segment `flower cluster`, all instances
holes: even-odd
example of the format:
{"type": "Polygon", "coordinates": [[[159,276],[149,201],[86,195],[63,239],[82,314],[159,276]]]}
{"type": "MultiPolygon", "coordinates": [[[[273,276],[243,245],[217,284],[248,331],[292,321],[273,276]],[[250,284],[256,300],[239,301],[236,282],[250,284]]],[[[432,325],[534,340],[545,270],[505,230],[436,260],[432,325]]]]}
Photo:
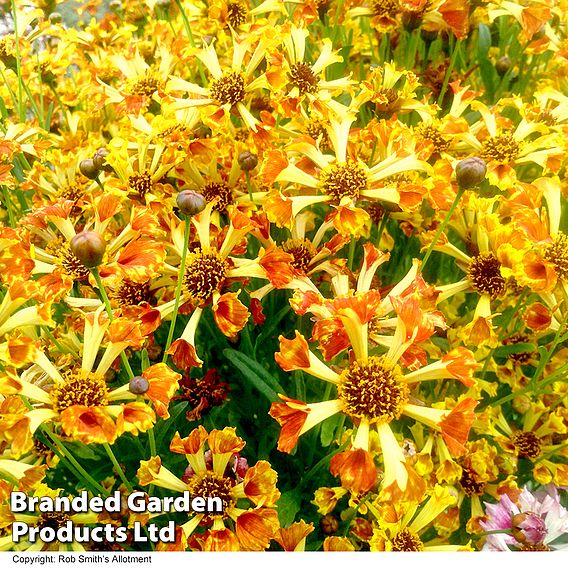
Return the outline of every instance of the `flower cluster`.
{"type": "MultiPolygon", "coordinates": [[[[564,0],[363,0],[135,0],[83,2],[72,16],[67,1],[0,2],[8,15],[0,27],[0,487],[3,499],[16,490],[39,496],[87,490],[93,495],[141,490],[167,497],[179,491],[222,500],[223,512],[170,514],[177,526],[176,542],[156,544],[158,550],[544,550],[559,548],[568,529],[563,487],[568,486],[567,326],[568,318],[568,228],[567,209],[568,69],[567,7],[564,0]]],[[[154,515],[121,513],[82,516],[77,522],[132,527],[134,520],[147,525],[154,515]]],[[[41,549],[42,543],[12,543],[10,528],[17,516],[0,507],[0,549],[41,549]]],[[[37,513],[26,518],[33,526],[58,526],[68,519],[37,513]]],[[[84,542],[73,549],[99,550],[101,543],[84,542]]],[[[151,544],[127,542],[135,551],[151,544]]]]}

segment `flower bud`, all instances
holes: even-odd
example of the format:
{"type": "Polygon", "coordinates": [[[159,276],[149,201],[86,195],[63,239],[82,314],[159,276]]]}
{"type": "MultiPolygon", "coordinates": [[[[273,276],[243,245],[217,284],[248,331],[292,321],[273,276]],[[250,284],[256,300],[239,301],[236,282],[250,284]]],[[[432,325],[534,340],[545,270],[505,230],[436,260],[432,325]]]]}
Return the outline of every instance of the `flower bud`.
{"type": "Polygon", "coordinates": [[[141,376],[136,376],[130,380],[129,385],[129,391],[134,394],[141,395],[147,392],[149,388],[149,381],[145,378],[141,376]]]}
{"type": "Polygon", "coordinates": [[[58,24],[61,23],[63,18],[62,17],[61,13],[57,12],[53,12],[49,15],[49,19],[50,23],[54,24],[58,24]]]}
{"type": "Polygon", "coordinates": [[[485,179],[487,168],[485,161],[479,157],[470,157],[459,162],[455,169],[457,183],[461,189],[468,189],[477,186],[485,179]]]}
{"type": "Polygon", "coordinates": [[[70,248],[73,253],[86,268],[96,268],[102,261],[106,247],[106,243],[102,236],[98,233],[93,231],[84,231],[75,235],[70,242],[70,248]]]}
{"type": "Polygon", "coordinates": [[[339,522],[336,516],[330,513],[328,513],[320,519],[320,528],[324,534],[334,534],[338,531],[339,527],[339,522]]]}
{"type": "Polygon", "coordinates": [[[79,165],[79,169],[82,174],[86,177],[90,179],[95,179],[99,176],[99,171],[95,165],[93,159],[87,159],[81,161],[79,165]]]}
{"type": "Polygon", "coordinates": [[[188,216],[192,216],[202,212],[206,205],[206,201],[203,195],[193,190],[184,190],[179,193],[176,199],[177,206],[182,213],[188,216]]]}
{"type": "Polygon", "coordinates": [[[258,163],[258,156],[248,151],[244,151],[239,154],[237,160],[240,167],[242,171],[248,172],[252,170],[256,167],[258,163]]]}
{"type": "Polygon", "coordinates": [[[509,57],[505,55],[499,58],[495,64],[495,69],[497,73],[500,77],[503,77],[511,67],[512,62],[509,57]]]}
{"type": "Polygon", "coordinates": [[[96,152],[93,157],[93,162],[97,170],[104,171],[109,173],[113,171],[112,166],[106,162],[106,157],[111,153],[105,148],[99,148],[96,152]]]}

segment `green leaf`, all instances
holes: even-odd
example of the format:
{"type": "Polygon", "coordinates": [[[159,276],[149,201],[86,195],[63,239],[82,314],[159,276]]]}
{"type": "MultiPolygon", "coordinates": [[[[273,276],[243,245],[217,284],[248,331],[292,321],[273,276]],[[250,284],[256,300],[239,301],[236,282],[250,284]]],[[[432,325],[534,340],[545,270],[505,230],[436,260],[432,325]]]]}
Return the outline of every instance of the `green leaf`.
{"type": "Polygon", "coordinates": [[[530,353],[536,351],[536,345],[529,343],[520,343],[514,344],[501,346],[496,348],[494,352],[494,356],[499,358],[506,357],[511,354],[522,353],[530,353]]]}
{"type": "Polygon", "coordinates": [[[342,418],[342,414],[337,414],[330,417],[323,421],[321,425],[320,439],[323,447],[328,447],[333,441],[335,432],[342,418]]]}
{"type": "Polygon", "coordinates": [[[258,363],[249,357],[242,353],[232,349],[225,349],[223,352],[224,356],[235,366],[248,381],[255,388],[271,402],[279,400],[278,393],[284,391],[276,379],[265,369],[258,363]]]}
{"type": "Polygon", "coordinates": [[[278,501],[278,514],[281,526],[287,527],[294,522],[296,515],[301,510],[301,492],[295,489],[283,493],[278,501]]]}
{"type": "Polygon", "coordinates": [[[479,68],[481,77],[487,92],[487,95],[490,100],[492,99],[495,88],[494,80],[496,76],[496,73],[494,67],[489,60],[485,59],[481,60],[480,58],[479,63],[479,68]]]}
{"type": "Polygon", "coordinates": [[[492,42],[490,29],[486,24],[480,23],[478,27],[478,36],[477,49],[478,59],[487,59],[492,42]]]}

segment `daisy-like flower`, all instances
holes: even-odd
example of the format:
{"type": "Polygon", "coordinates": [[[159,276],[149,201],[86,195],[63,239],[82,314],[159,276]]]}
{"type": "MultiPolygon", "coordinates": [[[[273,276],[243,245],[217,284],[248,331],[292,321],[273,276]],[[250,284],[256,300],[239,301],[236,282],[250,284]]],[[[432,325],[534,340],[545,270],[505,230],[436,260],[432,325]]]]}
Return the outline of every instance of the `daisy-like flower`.
{"type": "MultiPolygon", "coordinates": [[[[193,246],[187,256],[182,287],[182,303],[187,303],[192,314],[180,338],[173,342],[169,350],[178,368],[185,369],[195,366],[201,366],[202,362],[195,350],[195,334],[204,309],[211,304],[215,321],[221,332],[228,337],[233,337],[245,326],[249,316],[248,310],[238,297],[240,292],[225,291],[233,281],[244,274],[235,272],[234,259],[230,256],[232,251],[241,245],[242,239],[254,228],[250,219],[232,206],[229,213],[230,225],[221,242],[217,240],[211,224],[211,216],[217,200],[208,204],[203,212],[192,218],[192,224],[197,232],[198,240],[197,246],[193,246]]],[[[172,232],[173,248],[180,259],[182,255],[184,223],[176,223],[174,219],[172,232]]],[[[164,319],[173,312],[175,299],[158,308],[164,319]]],[[[165,266],[167,270],[177,275],[179,268],[165,266]]]]}
{"type": "Polygon", "coordinates": [[[543,490],[531,492],[526,486],[514,499],[506,493],[501,496],[499,503],[485,503],[487,519],[479,522],[483,529],[494,534],[489,534],[486,538],[484,550],[499,551],[519,550],[524,551],[545,551],[566,549],[568,546],[562,537],[568,534],[568,511],[561,505],[558,490],[554,485],[548,485],[543,490]]]}
{"type": "Polygon", "coordinates": [[[451,494],[449,488],[439,485],[435,485],[429,496],[421,504],[395,503],[388,503],[382,504],[368,503],[367,507],[377,521],[377,525],[370,540],[371,551],[404,552],[430,551],[447,552],[472,550],[470,546],[442,544],[435,542],[424,542],[421,537],[440,514],[449,507],[456,503],[456,497],[451,494]]]}
{"type": "MultiPolygon", "coordinates": [[[[83,337],[83,353],[80,366],[69,365],[63,372],[57,369],[41,349],[37,348],[33,354],[34,364],[18,376],[14,373],[6,374],[0,384],[0,392],[5,395],[18,394],[28,400],[32,408],[19,416],[12,416],[10,420],[2,422],[1,429],[14,428],[17,422],[18,428],[28,445],[19,449],[22,453],[30,450],[32,443],[31,436],[43,422],[56,422],[68,438],[86,443],[111,443],[126,431],[136,435],[153,427],[156,418],[153,410],[129,390],[129,384],[111,391],[105,380],[105,374],[118,356],[128,347],[140,347],[145,339],[145,334],[155,329],[140,321],[131,321],[118,316],[110,323],[102,306],[94,312],[85,316],[85,327],[83,337]],[[97,354],[106,336],[108,343],[96,365],[97,354]]],[[[143,397],[153,402],[157,413],[163,417],[169,416],[167,410],[169,403],[176,390],[180,376],[162,363],[147,368],[141,375],[149,382],[149,388],[143,397]]]]}
{"type": "Polygon", "coordinates": [[[331,40],[326,37],[323,41],[321,52],[315,62],[311,65],[305,61],[306,39],[310,33],[304,28],[298,28],[293,25],[289,28],[285,27],[282,31],[284,51],[273,49],[267,57],[267,65],[266,78],[275,95],[277,104],[285,116],[293,116],[299,113],[302,102],[306,101],[310,107],[315,108],[321,112],[338,108],[337,104],[332,98],[335,94],[348,91],[355,82],[346,77],[329,81],[325,80],[325,71],[332,64],[342,62],[343,58],[333,51],[331,40]]]}
{"type": "Polygon", "coordinates": [[[310,351],[307,341],[298,331],[292,340],[280,336],[280,351],[275,354],[276,360],[285,371],[301,370],[336,387],[337,398],[314,403],[307,403],[280,395],[284,403],[273,403],[269,414],[282,425],[278,446],[281,451],[291,452],[300,436],[330,416],[341,413],[350,418],[357,429],[352,442],[353,448],[368,451],[370,429],[377,430],[385,468],[384,489],[405,491],[409,477],[405,457],[391,425],[397,424],[403,415],[423,423],[440,433],[451,452],[456,456],[462,453],[474,416],[475,400],[465,397],[451,409],[429,408],[414,403],[415,387],[423,381],[454,377],[468,385],[473,384],[472,373],[477,366],[469,350],[456,350],[438,361],[406,374],[399,362],[406,351],[416,342],[426,340],[434,331],[434,324],[422,312],[416,299],[393,296],[389,298],[397,314],[395,333],[387,352],[382,355],[369,355],[369,323],[381,305],[381,297],[378,291],[370,289],[372,277],[379,264],[376,248],[368,248],[363,267],[359,277],[357,290],[352,291],[337,289],[339,276],[331,280],[336,287],[336,298],[328,304],[342,323],[353,355],[336,371],[324,363],[310,351]]]}
{"type": "Polygon", "coordinates": [[[267,461],[260,460],[243,474],[242,468],[231,466],[231,460],[235,460],[234,456],[245,447],[246,442],[236,435],[236,429],[227,427],[222,430],[213,430],[209,433],[200,426],[183,439],[177,432],[170,445],[170,452],[186,456],[189,466],[181,479],[163,465],[160,456],[142,462],[137,475],[142,486],[151,484],[178,492],[189,491],[192,497],[202,497],[206,500],[211,497],[217,497],[222,501],[223,511],[218,513],[193,513],[182,526],[185,538],[189,539],[200,525],[207,527],[207,533],[197,536],[201,550],[222,551],[250,551],[266,549],[279,528],[278,516],[274,507],[281,494],[276,487],[277,474],[267,461]],[[248,500],[248,509],[244,503],[248,500]],[[209,451],[205,449],[206,443],[209,451]]]}
{"type": "Polygon", "coordinates": [[[171,51],[162,45],[155,55],[160,64],[150,66],[144,59],[137,50],[131,59],[119,54],[110,56],[111,61],[120,71],[125,78],[120,86],[116,87],[110,86],[99,79],[99,83],[102,88],[102,100],[104,105],[113,104],[117,105],[117,112],[137,115],[148,108],[153,99],[158,101],[165,96],[164,89],[169,76],[176,64],[171,51]]]}
{"type": "Polygon", "coordinates": [[[217,129],[221,129],[224,123],[229,120],[229,115],[233,110],[248,128],[255,131],[259,128],[259,121],[253,116],[245,103],[257,89],[267,88],[266,78],[263,73],[254,79],[255,73],[264,58],[266,50],[266,44],[264,38],[259,41],[255,47],[253,36],[248,36],[243,40],[233,33],[233,44],[231,68],[223,71],[213,42],[202,49],[197,56],[203,63],[211,75],[208,87],[204,87],[184,80],[178,77],[172,77],[166,87],[168,93],[184,92],[190,94],[193,98],[176,98],[173,104],[175,109],[206,106],[202,116],[207,117],[207,123],[214,125],[217,129]]]}
{"type": "Polygon", "coordinates": [[[112,140],[108,147],[109,153],[106,157],[106,163],[113,168],[113,174],[107,175],[104,184],[106,189],[122,194],[126,193],[129,198],[143,203],[160,202],[172,195],[173,189],[169,184],[161,183],[162,178],[179,163],[185,158],[182,152],[157,140],[153,143],[148,139],[141,139],[131,142],[117,137],[112,140]]]}
{"type": "Polygon", "coordinates": [[[265,184],[277,182],[284,186],[282,190],[270,192],[263,203],[270,219],[281,225],[291,226],[292,221],[301,210],[317,203],[330,203],[335,210],[333,217],[336,230],[345,235],[361,235],[370,221],[368,213],[355,205],[359,199],[378,200],[399,204],[401,196],[395,187],[383,185],[380,181],[396,174],[414,170],[427,171],[430,167],[403,147],[387,148],[388,156],[369,168],[348,146],[350,130],[355,116],[349,113],[341,117],[331,118],[328,133],[335,155],[324,153],[308,138],[288,145],[287,152],[278,150],[267,152],[262,172],[265,184]]]}
{"type": "Polygon", "coordinates": [[[487,177],[489,182],[503,190],[505,190],[518,180],[515,167],[523,164],[534,163],[541,167],[545,172],[550,171],[555,173],[560,165],[559,159],[563,153],[561,140],[556,133],[549,134],[545,125],[523,119],[513,129],[511,122],[501,115],[493,113],[489,108],[479,101],[472,101],[471,106],[472,110],[478,111],[482,118],[469,132],[462,135],[459,146],[469,149],[485,160],[487,164],[487,177]]]}
{"type": "MultiPolygon", "coordinates": [[[[36,504],[33,511],[19,512],[14,513],[10,509],[8,503],[9,498],[6,494],[5,502],[0,508],[0,528],[7,532],[6,536],[0,537],[0,551],[9,550],[31,552],[59,551],[64,552],[80,552],[92,549],[94,542],[74,540],[70,542],[60,542],[56,540],[52,542],[45,542],[38,537],[33,543],[26,536],[20,537],[18,542],[14,542],[11,527],[14,522],[22,522],[32,527],[40,529],[47,527],[57,530],[70,524],[80,530],[80,527],[100,525],[103,521],[104,515],[89,511],[89,512],[76,513],[60,511],[41,511],[41,505],[36,504]]],[[[18,490],[27,492],[30,498],[47,498],[54,501],[62,493],[62,489],[51,489],[46,483],[37,483],[32,487],[18,487],[18,490]]]]}

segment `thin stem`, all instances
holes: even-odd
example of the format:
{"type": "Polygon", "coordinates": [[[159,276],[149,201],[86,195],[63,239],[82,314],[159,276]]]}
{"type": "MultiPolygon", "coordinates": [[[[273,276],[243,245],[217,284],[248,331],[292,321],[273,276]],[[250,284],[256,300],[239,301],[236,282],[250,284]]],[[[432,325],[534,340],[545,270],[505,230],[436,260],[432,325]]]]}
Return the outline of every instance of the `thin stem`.
{"type": "Polygon", "coordinates": [[[246,180],[249,197],[250,201],[253,202],[253,193],[251,184],[250,179],[250,175],[248,171],[245,171],[246,180]]]}
{"type": "Polygon", "coordinates": [[[445,75],[443,83],[438,100],[438,104],[441,108],[449,82],[450,78],[456,62],[458,53],[460,49],[461,42],[458,39],[454,47],[449,65],[445,75]]]}
{"type": "Polygon", "coordinates": [[[6,186],[2,185],[2,191],[4,199],[5,206],[8,214],[9,223],[12,228],[16,227],[16,223],[13,210],[11,199],[8,190],[6,186]]]}
{"type": "Polygon", "coordinates": [[[181,261],[178,277],[174,307],[172,318],[164,352],[163,362],[166,362],[168,355],[168,351],[172,341],[179,307],[181,298],[181,292],[186,263],[188,249],[190,230],[190,217],[186,215],[184,227],[184,240],[181,261]]]}
{"type": "Polygon", "coordinates": [[[103,446],[106,452],[114,466],[114,467],[122,481],[125,486],[130,493],[132,492],[132,487],[130,483],[126,477],[125,474],[117,460],[111,448],[108,443],[104,443],[103,446]]]}
{"type": "Polygon", "coordinates": [[[23,92],[23,83],[21,73],[21,56],[19,42],[19,33],[17,19],[17,13],[15,1],[13,0],[12,3],[12,10],[14,29],[16,59],[16,69],[18,81],[18,111],[20,122],[24,123],[26,119],[23,92]]]}
{"type": "MultiPolygon", "coordinates": [[[[80,475],[79,479],[88,483],[98,492],[104,494],[109,494],[109,492],[104,489],[79,463],[69,451],[60,441],[57,436],[43,425],[39,428],[53,443],[56,447],[74,467],[80,475]]],[[[70,468],[69,469],[76,475],[78,474],[70,468]]]]}
{"type": "MultiPolygon", "coordinates": [[[[110,301],[106,292],[99,272],[97,267],[91,268],[91,271],[97,284],[100,295],[103,302],[111,323],[114,319],[114,317],[110,301]]],[[[125,353],[121,352],[120,356],[127,373],[130,379],[133,379],[135,376],[133,371],[128,360],[125,353]]]]}
{"type": "MultiPolygon", "coordinates": [[[[191,47],[195,48],[196,46],[195,42],[189,21],[180,0],[176,0],[176,3],[180,12],[185,29],[190,43],[191,47]]],[[[205,86],[206,80],[201,60],[197,59],[197,65],[200,76],[203,83],[205,86]]]]}
{"type": "Polygon", "coordinates": [[[423,271],[432,252],[440,236],[446,227],[456,208],[465,190],[464,188],[459,188],[457,192],[456,196],[444,220],[438,229],[434,238],[430,245],[422,262],[422,271],[423,271]]]}

